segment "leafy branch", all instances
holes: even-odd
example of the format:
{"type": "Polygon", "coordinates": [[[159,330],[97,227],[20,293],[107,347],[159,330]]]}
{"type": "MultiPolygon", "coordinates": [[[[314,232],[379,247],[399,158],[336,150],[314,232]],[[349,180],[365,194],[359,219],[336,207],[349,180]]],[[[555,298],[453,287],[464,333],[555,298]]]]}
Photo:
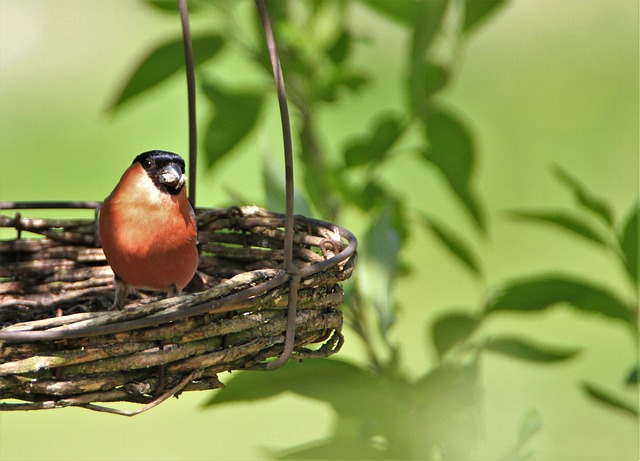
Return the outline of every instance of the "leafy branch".
{"type": "MultiPolygon", "coordinates": [[[[293,363],[274,373],[237,373],[223,392],[214,394],[207,405],[264,399],[286,391],[328,403],[335,412],[335,424],[330,437],[278,454],[281,458],[364,458],[469,459],[476,435],[481,365],[484,354],[498,354],[535,364],[559,363],[579,356],[580,348],[548,345],[536,338],[521,338],[509,333],[487,335],[485,321],[506,312],[542,312],[560,304],[622,324],[638,339],[637,203],[622,223],[616,222],[610,206],[560,168],[555,173],[574,197],[580,213],[566,210],[515,210],[509,214],[518,220],[550,224],[606,250],[627,274],[634,296],[614,292],[605,282],[587,281],[569,274],[554,273],[507,281],[487,290],[492,294],[476,307],[465,310],[448,309],[426,329],[428,342],[436,352],[438,364],[409,378],[402,370],[399,348],[389,335],[398,319],[396,285],[412,269],[404,259],[415,236],[408,223],[417,223],[440,243],[473,277],[488,286],[481,256],[470,243],[489,235],[487,212],[476,184],[477,150],[472,133],[460,114],[445,105],[438,96],[452,81],[467,39],[507,2],[503,0],[467,1],[445,0],[392,1],[364,0],[357,2],[268,2],[268,7],[277,38],[289,97],[293,107],[298,158],[302,173],[297,208],[337,223],[352,215],[361,218],[360,255],[355,283],[347,287],[345,315],[352,332],[362,340],[366,353],[365,364],[357,365],[332,359],[293,363]],[[395,83],[404,90],[403,108],[383,107],[365,115],[369,127],[365,133],[353,133],[337,148],[332,148],[321,122],[349,94],[365,94],[375,76],[357,63],[357,52],[371,43],[376,31],[360,37],[351,27],[358,7],[403,30],[408,40],[398,52],[404,59],[404,81],[395,83]],[[413,209],[401,185],[383,179],[391,162],[404,161],[409,155],[426,170],[436,172],[472,226],[469,236],[454,230],[438,216],[413,209]]],[[[212,110],[204,134],[204,158],[209,169],[235,152],[263,120],[267,99],[273,97],[272,86],[258,83],[271,77],[266,47],[257,37],[258,22],[241,17],[242,2],[192,0],[190,11],[203,18],[222,16],[224,25],[195,36],[194,51],[201,96],[212,110]],[[239,75],[233,88],[219,80],[207,69],[225,50],[244,57],[256,71],[249,83],[239,75]]],[[[114,112],[174,77],[182,60],[178,38],[154,48],[138,65],[111,106],[114,112]]],[[[504,459],[528,459],[527,444],[541,426],[537,412],[524,415],[518,440],[505,452],[504,459]]],[[[589,382],[582,385],[591,398],[631,414],[635,407],[624,398],[589,382]]],[[[282,185],[268,157],[264,166],[265,194],[271,208],[282,208],[282,185]]],[[[147,1],[156,11],[174,13],[172,3],[161,0],[147,1]]],[[[636,365],[626,380],[637,387],[636,365]]]]}

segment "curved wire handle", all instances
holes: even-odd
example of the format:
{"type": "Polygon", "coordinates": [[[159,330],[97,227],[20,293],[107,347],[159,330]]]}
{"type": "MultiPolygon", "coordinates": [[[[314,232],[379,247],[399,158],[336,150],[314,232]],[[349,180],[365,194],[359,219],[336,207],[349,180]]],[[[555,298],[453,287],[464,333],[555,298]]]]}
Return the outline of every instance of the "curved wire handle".
{"type": "Polygon", "coordinates": [[[189,198],[192,205],[195,209],[196,203],[197,156],[197,134],[196,111],[196,95],[195,76],[193,52],[187,4],[187,0],[178,0],[183,36],[183,41],[185,60],[185,66],[187,82],[189,143],[189,198]]]}
{"type": "Polygon", "coordinates": [[[289,283],[289,296],[287,316],[287,327],[283,354],[277,359],[264,365],[264,368],[269,370],[281,367],[289,360],[294,349],[297,305],[297,294],[301,278],[299,268],[293,263],[293,244],[295,220],[294,213],[294,188],[292,140],[287,100],[283,76],[275,40],[268,14],[264,0],[255,0],[256,5],[264,32],[277,91],[281,119],[283,138],[285,162],[285,214],[284,259],[285,269],[291,277],[289,283]]]}
{"type": "MultiPolygon", "coordinates": [[[[285,225],[284,248],[284,263],[286,272],[290,275],[289,300],[287,316],[287,326],[284,349],[282,355],[277,359],[265,365],[264,369],[274,369],[280,367],[289,360],[293,351],[295,339],[295,330],[297,303],[297,294],[301,278],[299,270],[293,261],[293,244],[295,220],[294,213],[294,174],[292,140],[289,115],[285,85],[275,40],[267,10],[264,0],[255,0],[256,5],[263,29],[271,63],[277,92],[280,111],[284,145],[285,167],[285,225]]],[[[178,0],[183,36],[188,95],[189,141],[189,195],[192,205],[196,207],[197,138],[196,108],[195,95],[195,77],[192,44],[189,23],[187,0],[178,0]]]]}

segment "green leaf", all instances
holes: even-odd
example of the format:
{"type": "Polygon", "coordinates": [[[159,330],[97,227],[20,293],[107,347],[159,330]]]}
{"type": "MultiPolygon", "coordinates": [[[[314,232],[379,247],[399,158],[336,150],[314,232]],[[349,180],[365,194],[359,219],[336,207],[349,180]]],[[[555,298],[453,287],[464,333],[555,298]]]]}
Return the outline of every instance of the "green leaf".
{"type": "Polygon", "coordinates": [[[513,211],[509,214],[517,218],[551,224],[601,245],[606,245],[605,241],[599,233],[588,224],[573,216],[563,211],[513,211]]]}
{"type": "Polygon", "coordinates": [[[532,438],[535,434],[539,432],[542,427],[542,423],[540,415],[537,410],[531,408],[525,415],[521,423],[518,439],[519,446],[522,446],[532,438]]]}
{"type": "Polygon", "coordinates": [[[378,206],[383,206],[386,200],[388,200],[389,193],[384,186],[374,179],[367,182],[365,186],[361,189],[356,191],[352,191],[348,198],[354,204],[364,211],[369,211],[378,206]]]}
{"type": "Polygon", "coordinates": [[[589,313],[599,314],[614,319],[618,319],[633,324],[631,313],[623,302],[603,288],[582,280],[574,279],[561,275],[548,275],[535,278],[526,278],[511,282],[501,289],[487,308],[487,312],[508,311],[541,311],[559,303],[567,303],[579,310],[589,313]]]}
{"type": "Polygon", "coordinates": [[[485,217],[475,194],[472,190],[472,183],[475,166],[475,150],[472,138],[465,126],[451,114],[441,109],[435,108],[426,117],[426,134],[429,146],[423,153],[424,158],[438,169],[443,175],[445,179],[462,203],[472,219],[481,230],[485,231],[485,217]]]}
{"type": "Polygon", "coordinates": [[[345,163],[347,167],[353,167],[367,164],[373,165],[384,160],[388,154],[390,149],[404,131],[404,125],[399,117],[394,114],[385,114],[377,121],[375,126],[372,131],[373,133],[370,137],[351,142],[345,151],[345,163]]]}
{"type": "Polygon", "coordinates": [[[420,451],[413,451],[411,459],[472,460],[470,440],[477,436],[477,425],[476,412],[481,411],[480,404],[481,396],[477,362],[471,356],[465,365],[446,363],[436,367],[432,367],[429,372],[419,378],[409,390],[408,394],[410,405],[405,417],[410,418],[403,432],[408,434],[408,441],[420,451]],[[439,456],[445,452],[447,456],[439,456]]]}
{"type": "MultiPolygon", "coordinates": [[[[415,381],[411,391],[414,398],[414,403],[427,406],[442,406],[441,410],[446,408],[450,411],[468,411],[475,398],[475,390],[477,383],[477,368],[476,364],[460,366],[460,365],[445,364],[434,368],[415,381]]],[[[449,412],[435,412],[441,416],[449,412]]]]}
{"type": "Polygon", "coordinates": [[[511,357],[534,362],[543,363],[556,362],[573,358],[579,351],[578,349],[558,348],[554,348],[547,346],[540,346],[529,341],[517,338],[498,338],[494,339],[490,339],[484,346],[486,350],[502,354],[511,357]]]}
{"type": "Polygon", "coordinates": [[[439,64],[430,62],[425,62],[424,79],[425,97],[428,98],[445,87],[449,80],[449,72],[446,68],[439,64]]]}
{"type": "Polygon", "coordinates": [[[323,359],[321,360],[310,360],[302,362],[291,361],[281,368],[274,372],[243,371],[235,373],[224,389],[213,394],[212,398],[205,404],[207,406],[238,402],[250,401],[273,397],[285,392],[291,392],[335,404],[342,397],[340,392],[334,395],[333,390],[341,385],[338,381],[346,388],[354,386],[358,387],[364,382],[372,379],[372,374],[354,365],[335,359],[323,359]]]}
{"type": "Polygon", "coordinates": [[[464,21],[462,29],[465,34],[468,34],[475,29],[491,15],[495,13],[500,8],[504,6],[507,2],[506,0],[467,0],[465,3],[465,12],[464,21]]]}
{"type": "Polygon", "coordinates": [[[558,178],[571,189],[577,202],[588,211],[594,213],[609,225],[612,225],[613,221],[613,215],[609,204],[604,200],[594,195],[574,178],[561,168],[558,165],[555,170],[555,173],[558,178]]]}
{"type": "Polygon", "coordinates": [[[531,453],[524,450],[527,443],[535,434],[539,432],[542,427],[542,423],[539,412],[534,409],[531,409],[525,415],[521,423],[517,441],[515,445],[500,458],[500,461],[525,461],[531,458],[531,453]]]}
{"type": "Polygon", "coordinates": [[[438,356],[441,359],[452,349],[458,344],[467,339],[475,330],[479,323],[477,318],[466,313],[447,313],[440,317],[433,323],[431,336],[438,356]]]}
{"type": "Polygon", "coordinates": [[[445,0],[422,0],[415,9],[413,18],[411,18],[413,27],[412,35],[411,50],[412,57],[415,61],[422,63],[439,29],[444,17],[448,2],[445,0]]]}
{"type": "Polygon", "coordinates": [[[393,206],[390,202],[385,207],[382,213],[373,220],[362,242],[361,257],[359,261],[358,281],[366,298],[374,305],[379,317],[380,330],[384,336],[395,321],[394,302],[392,292],[398,269],[398,262],[401,240],[397,230],[392,226],[393,206]]]}
{"type": "MultiPolygon", "coordinates": [[[[286,200],[285,183],[284,166],[275,161],[271,155],[264,155],[263,176],[265,190],[267,201],[267,207],[271,210],[283,212],[286,208],[286,200]]],[[[305,216],[312,216],[309,206],[301,192],[294,187],[294,206],[296,214],[301,214],[305,216]]]]}
{"type": "Polygon", "coordinates": [[[425,0],[420,2],[413,18],[413,26],[411,46],[411,56],[409,72],[408,99],[410,104],[411,112],[416,115],[424,114],[427,101],[427,87],[424,83],[428,81],[426,74],[428,69],[428,52],[441,26],[447,7],[447,0],[425,0]]]}
{"type": "Polygon", "coordinates": [[[636,384],[640,382],[639,378],[640,372],[640,364],[636,364],[633,368],[629,373],[626,379],[626,384],[636,384]]]}
{"type": "MultiPolygon", "coordinates": [[[[399,235],[401,243],[406,241],[410,238],[411,232],[411,225],[410,227],[406,202],[403,200],[388,194],[387,197],[391,206],[391,225],[399,235]]],[[[401,272],[401,274],[405,274],[407,272],[401,272]]]]}
{"type": "MultiPolygon", "coordinates": [[[[332,434],[327,438],[289,449],[279,454],[278,459],[288,459],[303,460],[316,459],[369,460],[380,459],[384,460],[418,458],[411,448],[411,435],[405,429],[407,416],[406,407],[400,395],[394,406],[386,406],[391,411],[377,419],[364,419],[348,417],[335,418],[332,429],[332,434]]],[[[386,395],[381,397],[385,400],[390,397],[386,395]]],[[[364,406],[371,402],[362,402],[364,406]]]]}
{"type": "MultiPolygon", "coordinates": [[[[330,460],[334,459],[357,460],[388,460],[390,455],[388,449],[379,449],[374,444],[375,438],[366,439],[361,436],[352,438],[342,437],[337,433],[334,437],[299,447],[295,447],[280,454],[276,454],[276,459],[291,460],[302,460],[323,459],[330,460]]],[[[398,459],[405,458],[405,456],[397,457],[393,455],[393,459],[398,459]]]]}
{"type": "Polygon", "coordinates": [[[306,193],[306,197],[321,216],[330,217],[335,215],[338,204],[339,194],[344,194],[349,201],[349,183],[344,176],[344,169],[327,162],[321,152],[323,148],[315,130],[310,124],[304,124],[299,133],[301,161],[298,166],[302,168],[301,175],[306,193]]]}
{"type": "Polygon", "coordinates": [[[588,395],[601,403],[629,414],[636,418],[638,417],[639,413],[637,403],[628,401],[623,397],[616,395],[612,392],[592,383],[584,382],[583,384],[583,388],[588,395]]]}
{"type": "Polygon", "coordinates": [[[477,259],[472,251],[462,237],[451,229],[422,213],[423,220],[426,225],[436,236],[440,241],[449,251],[453,255],[467,268],[476,275],[481,275],[482,271],[477,259]]]}
{"type": "Polygon", "coordinates": [[[624,263],[628,273],[637,286],[639,282],[638,271],[638,240],[639,236],[638,231],[638,223],[640,211],[640,201],[636,201],[633,208],[630,212],[620,233],[620,244],[624,257],[624,263]]]}
{"type": "Polygon", "coordinates": [[[342,72],[338,72],[334,75],[332,77],[330,84],[335,85],[339,87],[343,87],[353,92],[356,92],[360,90],[367,84],[370,82],[370,78],[363,73],[356,71],[346,71],[342,72]]]}
{"type": "Polygon", "coordinates": [[[205,406],[251,401],[274,397],[285,392],[289,392],[330,404],[339,415],[353,417],[376,418],[388,411],[382,403],[388,391],[386,383],[368,371],[346,362],[334,359],[323,359],[300,362],[291,361],[277,371],[269,372],[247,371],[236,373],[223,389],[215,393],[205,406]],[[364,402],[379,402],[382,404],[376,408],[364,402]]]}
{"type": "Polygon", "coordinates": [[[386,0],[364,0],[363,4],[367,6],[371,9],[391,20],[395,21],[402,25],[408,26],[413,25],[420,6],[419,2],[411,0],[406,0],[400,1],[396,0],[392,1],[386,0]]]}
{"type": "MultiPolygon", "coordinates": [[[[354,93],[359,91],[369,83],[370,79],[366,74],[358,70],[348,69],[344,65],[333,70],[326,79],[321,82],[316,82],[315,88],[311,99],[316,99],[327,102],[334,102],[341,96],[341,90],[346,90],[354,93]]],[[[303,72],[297,72],[300,74],[309,74],[308,70],[303,72]]]]}
{"type": "MultiPolygon", "coordinates": [[[[125,103],[160,84],[184,69],[184,52],[182,40],[178,39],[161,45],[149,53],[138,65],[119,94],[108,109],[115,110],[125,103]]],[[[224,45],[224,39],[216,34],[193,38],[194,66],[199,66],[216,55],[224,45]]]]}
{"type": "Polygon", "coordinates": [[[211,84],[203,84],[204,93],[211,101],[215,108],[215,113],[206,131],[205,140],[205,147],[207,163],[210,168],[235,147],[252,131],[259,117],[264,98],[262,94],[251,92],[229,92],[211,84]]]}
{"type": "Polygon", "coordinates": [[[337,38],[335,42],[331,45],[327,51],[327,55],[331,60],[335,64],[341,64],[348,56],[351,48],[352,38],[350,34],[347,30],[343,30],[337,38]]]}
{"type": "MultiPolygon", "coordinates": [[[[145,3],[154,8],[160,11],[170,13],[177,14],[179,10],[178,4],[178,0],[146,0],[145,3]]],[[[189,0],[188,5],[189,13],[191,14],[202,9],[203,4],[203,0],[189,0]]]]}

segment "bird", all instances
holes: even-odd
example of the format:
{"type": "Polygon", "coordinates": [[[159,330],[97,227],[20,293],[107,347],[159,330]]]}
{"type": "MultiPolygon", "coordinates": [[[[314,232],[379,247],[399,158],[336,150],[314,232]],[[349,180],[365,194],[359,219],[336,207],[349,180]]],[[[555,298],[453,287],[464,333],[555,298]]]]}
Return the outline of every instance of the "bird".
{"type": "Polygon", "coordinates": [[[179,296],[196,273],[198,264],[198,234],[195,213],[187,197],[186,190],[185,162],[178,154],[160,150],[152,150],[137,155],[132,163],[124,173],[112,192],[103,202],[98,217],[99,236],[106,259],[114,273],[115,299],[111,309],[122,308],[130,293],[138,288],[165,292],[170,296],[179,296]]]}

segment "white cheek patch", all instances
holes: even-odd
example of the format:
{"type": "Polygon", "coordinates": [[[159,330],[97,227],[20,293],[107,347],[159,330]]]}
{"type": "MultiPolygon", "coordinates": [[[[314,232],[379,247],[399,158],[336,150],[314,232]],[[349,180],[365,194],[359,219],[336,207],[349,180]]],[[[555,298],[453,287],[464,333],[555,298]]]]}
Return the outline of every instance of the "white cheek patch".
{"type": "Polygon", "coordinates": [[[130,209],[137,209],[141,211],[152,208],[164,205],[167,199],[166,194],[160,191],[149,177],[145,175],[143,180],[137,181],[135,184],[135,189],[129,198],[130,202],[130,209]]]}
{"type": "Polygon", "coordinates": [[[162,228],[166,223],[166,210],[174,207],[171,195],[160,191],[155,185],[152,180],[145,175],[145,179],[137,181],[131,191],[127,195],[120,198],[119,208],[121,212],[120,217],[123,227],[120,232],[124,242],[137,248],[143,248],[152,243],[148,236],[148,230],[162,228]]]}

